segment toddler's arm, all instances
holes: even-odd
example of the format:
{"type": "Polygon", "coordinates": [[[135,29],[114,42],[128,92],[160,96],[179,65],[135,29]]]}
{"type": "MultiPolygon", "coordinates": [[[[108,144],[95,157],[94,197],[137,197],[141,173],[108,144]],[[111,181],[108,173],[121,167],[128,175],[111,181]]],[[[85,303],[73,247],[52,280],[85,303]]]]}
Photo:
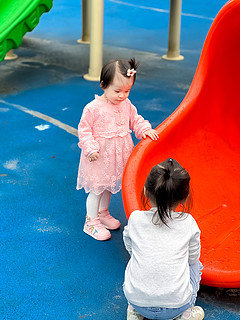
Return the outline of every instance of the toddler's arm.
{"type": "Polygon", "coordinates": [[[129,236],[129,229],[128,225],[124,227],[123,235],[123,239],[126,250],[128,251],[131,256],[132,252],[131,240],[129,236]]]}
{"type": "Polygon", "coordinates": [[[189,264],[194,264],[200,257],[200,252],[201,248],[200,241],[200,231],[194,219],[192,229],[192,238],[190,239],[189,246],[189,264]]]}
{"type": "Polygon", "coordinates": [[[135,134],[137,139],[142,139],[147,137],[148,135],[151,139],[156,140],[158,137],[158,135],[156,131],[152,129],[151,124],[140,115],[137,112],[137,110],[135,106],[131,104],[131,103],[129,100],[130,106],[130,129],[134,131],[135,134]]]}
{"type": "Polygon", "coordinates": [[[83,151],[85,155],[85,156],[89,157],[93,155],[94,153],[98,153],[99,151],[99,146],[98,142],[94,139],[92,132],[93,122],[93,117],[90,111],[86,108],[84,108],[82,116],[80,122],[78,126],[78,133],[79,141],[78,145],[83,151]]]}

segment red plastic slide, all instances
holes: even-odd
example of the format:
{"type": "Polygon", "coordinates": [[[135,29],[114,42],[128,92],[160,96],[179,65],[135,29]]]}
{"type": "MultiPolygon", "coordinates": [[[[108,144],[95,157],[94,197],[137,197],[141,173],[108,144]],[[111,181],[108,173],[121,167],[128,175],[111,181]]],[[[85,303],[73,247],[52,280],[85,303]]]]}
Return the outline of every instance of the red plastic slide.
{"type": "Polygon", "coordinates": [[[157,129],[160,137],[156,143],[148,138],[137,145],[128,161],[123,178],[123,201],[127,217],[135,210],[141,208],[141,192],[147,176],[152,166],[170,157],[175,158],[190,172],[193,192],[193,207],[192,214],[196,219],[202,232],[202,249],[201,260],[204,266],[202,278],[202,284],[217,287],[240,288],[240,282],[240,0],[231,0],[220,11],[214,21],[207,36],[196,72],[190,88],[184,100],[171,116],[164,121],[157,129]]]}

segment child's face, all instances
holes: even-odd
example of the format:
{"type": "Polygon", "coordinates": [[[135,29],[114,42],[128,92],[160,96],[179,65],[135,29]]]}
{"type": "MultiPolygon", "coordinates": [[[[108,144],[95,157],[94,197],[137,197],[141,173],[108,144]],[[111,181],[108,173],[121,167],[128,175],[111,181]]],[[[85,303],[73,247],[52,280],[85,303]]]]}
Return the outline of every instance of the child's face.
{"type": "Polygon", "coordinates": [[[104,90],[104,94],[105,98],[111,102],[113,104],[117,105],[119,104],[127,98],[128,98],[131,88],[133,84],[133,78],[131,77],[127,78],[123,76],[119,73],[116,73],[114,77],[113,82],[105,89],[104,90]]]}

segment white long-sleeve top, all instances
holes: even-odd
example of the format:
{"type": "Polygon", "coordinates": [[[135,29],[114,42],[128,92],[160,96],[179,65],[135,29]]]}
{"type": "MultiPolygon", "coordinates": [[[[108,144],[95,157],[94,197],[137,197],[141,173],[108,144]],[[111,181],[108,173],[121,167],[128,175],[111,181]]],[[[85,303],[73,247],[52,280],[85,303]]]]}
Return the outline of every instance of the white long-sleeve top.
{"type": "Polygon", "coordinates": [[[129,218],[128,225],[124,228],[123,237],[124,243],[131,256],[125,271],[125,279],[123,287],[126,298],[131,303],[141,307],[156,307],[177,308],[183,306],[191,300],[193,291],[190,282],[189,264],[195,263],[200,258],[200,231],[196,222],[190,214],[184,213],[182,217],[178,213],[171,211],[172,217],[168,222],[168,226],[163,225],[159,226],[152,223],[152,217],[157,208],[153,208],[148,211],[134,211],[129,218]]]}

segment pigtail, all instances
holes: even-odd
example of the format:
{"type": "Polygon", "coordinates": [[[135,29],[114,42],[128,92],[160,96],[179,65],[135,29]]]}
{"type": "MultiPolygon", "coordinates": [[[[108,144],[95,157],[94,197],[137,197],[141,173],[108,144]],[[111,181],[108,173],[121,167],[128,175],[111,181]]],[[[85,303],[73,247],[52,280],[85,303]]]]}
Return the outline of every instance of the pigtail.
{"type": "Polygon", "coordinates": [[[171,218],[171,212],[170,210],[174,203],[173,190],[173,182],[174,184],[172,177],[173,166],[171,161],[169,161],[165,168],[159,166],[159,175],[155,190],[155,196],[157,208],[157,212],[158,213],[153,216],[153,223],[155,224],[159,224],[159,221],[165,225],[167,225],[168,220],[171,218]]]}
{"type": "Polygon", "coordinates": [[[130,60],[116,60],[117,68],[122,75],[127,78],[130,78],[130,76],[133,80],[133,85],[136,79],[136,71],[139,65],[139,62],[136,62],[135,58],[131,58],[130,60]]]}
{"type": "Polygon", "coordinates": [[[134,69],[136,71],[139,66],[140,63],[138,61],[137,63],[134,57],[132,58],[128,61],[130,69],[134,69]]]}
{"type": "Polygon", "coordinates": [[[168,211],[169,206],[169,202],[168,200],[169,194],[169,190],[167,190],[166,185],[163,184],[157,188],[156,189],[154,197],[155,197],[156,201],[157,210],[155,214],[154,213],[153,218],[152,220],[154,224],[162,224],[167,225],[168,219],[171,218],[170,213],[169,209],[168,211]]]}

